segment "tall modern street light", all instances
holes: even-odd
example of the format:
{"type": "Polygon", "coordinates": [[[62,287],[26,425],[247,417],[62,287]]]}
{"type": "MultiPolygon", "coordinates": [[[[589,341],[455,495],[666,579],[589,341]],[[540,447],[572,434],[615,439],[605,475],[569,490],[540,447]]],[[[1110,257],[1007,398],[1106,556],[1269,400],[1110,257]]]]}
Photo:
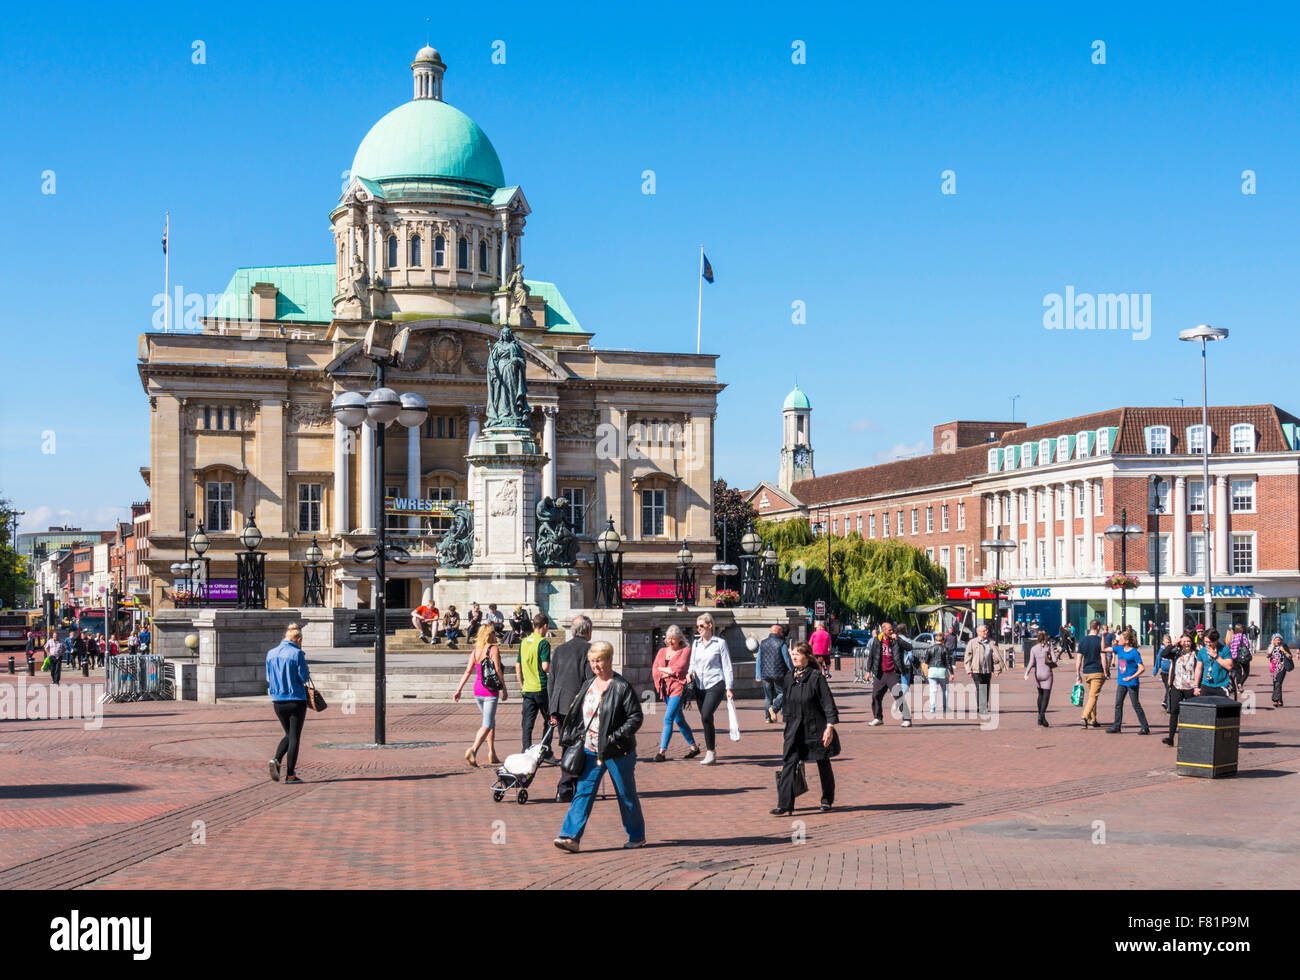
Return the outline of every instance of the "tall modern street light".
{"type": "Polygon", "coordinates": [[[1153,553],[1154,605],[1155,637],[1152,641],[1154,652],[1159,652],[1163,630],[1161,616],[1159,581],[1161,560],[1160,549],[1160,527],[1159,518],[1164,512],[1164,508],[1160,501],[1160,488],[1166,482],[1161,476],[1152,474],[1149,478],[1153,500],[1153,510],[1155,521],[1155,528],[1153,553]]]}
{"type": "MultiPolygon", "coordinates": [[[[1141,527],[1128,524],[1126,507],[1121,509],[1121,523],[1109,526],[1104,532],[1104,537],[1113,542],[1119,542],[1121,546],[1121,576],[1127,576],[1127,541],[1139,538],[1144,533],[1141,527]]],[[[1127,625],[1127,605],[1126,601],[1127,585],[1121,587],[1121,628],[1125,629],[1127,625]]],[[[1157,545],[1157,561],[1158,559],[1158,543],[1157,545]]]]}
{"type": "MultiPolygon", "coordinates": [[[[1200,342],[1202,347],[1202,429],[1203,455],[1203,531],[1205,544],[1204,553],[1204,626],[1207,631],[1212,627],[1213,604],[1211,578],[1210,490],[1209,479],[1210,433],[1208,425],[1207,376],[1207,342],[1226,339],[1230,333],[1227,329],[1202,324],[1194,328],[1179,332],[1180,341],[1200,342]]],[[[1224,515],[1217,515],[1215,520],[1222,520],[1224,515]]]]}
{"type": "Polygon", "coordinates": [[[427,416],[428,408],[425,398],[415,393],[400,394],[385,385],[385,368],[402,364],[410,329],[405,327],[394,334],[392,324],[376,320],[368,330],[363,346],[364,354],[376,365],[376,386],[366,397],[355,391],[342,391],[332,402],[332,414],[344,426],[351,428],[368,421],[375,427],[374,470],[361,476],[378,492],[372,495],[374,512],[364,518],[375,522],[377,544],[357,549],[352,558],[360,562],[375,560],[374,602],[376,629],[375,656],[375,744],[386,745],[386,573],[385,562],[388,557],[400,564],[410,558],[406,549],[387,543],[383,493],[385,466],[385,430],[394,420],[408,429],[421,425],[427,416]]]}

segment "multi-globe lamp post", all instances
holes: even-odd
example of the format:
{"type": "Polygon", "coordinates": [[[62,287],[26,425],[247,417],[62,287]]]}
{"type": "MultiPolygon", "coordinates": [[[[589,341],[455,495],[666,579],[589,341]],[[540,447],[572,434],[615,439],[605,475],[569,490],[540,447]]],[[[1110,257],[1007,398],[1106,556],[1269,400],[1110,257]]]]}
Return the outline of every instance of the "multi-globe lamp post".
{"type": "Polygon", "coordinates": [[[741,594],[740,605],[748,607],[758,606],[759,601],[762,561],[760,553],[763,546],[762,540],[750,524],[741,540],[742,554],[740,558],[742,565],[741,594]]]}
{"type": "Polygon", "coordinates": [[[313,536],[311,545],[306,549],[304,567],[304,603],[306,607],[318,608],[324,606],[324,594],[321,564],[324,555],[318,544],[317,537],[313,536]]]}
{"type": "MultiPolygon", "coordinates": [[[[1207,377],[1207,342],[1226,339],[1230,332],[1226,329],[1203,324],[1180,332],[1179,340],[1189,342],[1200,342],[1202,349],[1202,420],[1203,498],[1204,574],[1204,591],[1203,624],[1206,631],[1212,627],[1213,605],[1211,571],[1211,550],[1209,462],[1210,448],[1210,432],[1208,424],[1207,377]]],[[[1224,520],[1223,515],[1218,515],[1216,520],[1224,520]]]]}
{"type": "MultiPolygon", "coordinates": [[[[385,467],[385,429],[395,421],[408,429],[423,424],[428,412],[428,406],[423,397],[415,393],[400,394],[384,385],[385,364],[396,359],[386,351],[373,351],[368,354],[377,365],[377,386],[367,396],[355,391],[344,391],[333,399],[332,414],[341,424],[350,429],[367,422],[375,427],[374,472],[361,475],[377,490],[382,490],[385,467]]],[[[356,561],[375,561],[374,603],[376,630],[375,655],[375,744],[386,745],[386,681],[385,672],[386,650],[386,559],[390,558],[399,564],[405,562],[409,556],[405,549],[388,545],[382,493],[371,494],[375,512],[365,518],[375,522],[376,545],[357,549],[353,556],[356,561]]]]}
{"type": "MultiPolygon", "coordinates": [[[[986,551],[992,551],[995,556],[995,579],[1001,582],[1001,560],[1003,554],[1013,551],[1017,546],[1015,542],[1001,537],[1001,524],[995,526],[995,534],[993,538],[981,541],[981,548],[986,551]]],[[[990,625],[990,632],[996,636],[1000,634],[1001,604],[1001,596],[994,590],[992,623],[990,625]]]]}
{"type": "Polygon", "coordinates": [[[266,609],[265,553],[256,551],[263,538],[262,533],[256,524],[254,515],[251,511],[244,526],[239,535],[239,539],[245,550],[236,554],[237,596],[237,607],[241,609],[266,609]]]}
{"type": "Polygon", "coordinates": [[[185,561],[174,563],[169,567],[173,577],[184,577],[189,598],[183,603],[176,603],[173,599],[174,605],[195,606],[202,607],[206,605],[207,598],[209,560],[205,557],[210,545],[210,540],[207,535],[201,520],[195,533],[186,539],[185,561]],[[196,557],[192,561],[188,556],[190,548],[194,551],[196,557]]]}
{"type": "Polygon", "coordinates": [[[622,589],[623,579],[623,553],[621,549],[621,537],[615,529],[612,515],[607,520],[607,526],[597,537],[595,544],[595,564],[596,608],[621,608],[623,603],[622,589]]]}
{"type": "Polygon", "coordinates": [[[694,566],[694,556],[684,540],[676,556],[676,582],[675,595],[676,604],[680,609],[685,609],[696,600],[696,578],[694,566]]]}
{"type": "MultiPolygon", "coordinates": [[[[1110,526],[1103,532],[1107,540],[1120,543],[1121,559],[1121,567],[1120,571],[1121,579],[1125,584],[1121,584],[1121,630],[1127,629],[1127,604],[1126,600],[1127,590],[1127,542],[1141,537],[1144,532],[1142,528],[1128,523],[1126,507],[1121,509],[1121,522],[1110,526]]],[[[1158,544],[1157,546],[1157,562],[1158,560],[1158,544]]]]}

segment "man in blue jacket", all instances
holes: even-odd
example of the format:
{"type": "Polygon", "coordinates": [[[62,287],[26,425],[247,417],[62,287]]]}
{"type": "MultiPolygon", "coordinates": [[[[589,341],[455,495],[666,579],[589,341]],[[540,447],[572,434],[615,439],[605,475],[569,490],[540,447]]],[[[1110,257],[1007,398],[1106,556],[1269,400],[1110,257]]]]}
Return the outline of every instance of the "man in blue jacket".
{"type": "Polygon", "coordinates": [[[289,625],[280,644],[268,651],[266,661],[266,670],[269,693],[276,714],[285,732],[273,758],[267,763],[271,780],[279,781],[281,760],[287,760],[285,783],[301,783],[295,771],[301,733],[307,710],[307,685],[310,681],[310,674],[302,647],[302,632],[297,623],[289,625]]]}

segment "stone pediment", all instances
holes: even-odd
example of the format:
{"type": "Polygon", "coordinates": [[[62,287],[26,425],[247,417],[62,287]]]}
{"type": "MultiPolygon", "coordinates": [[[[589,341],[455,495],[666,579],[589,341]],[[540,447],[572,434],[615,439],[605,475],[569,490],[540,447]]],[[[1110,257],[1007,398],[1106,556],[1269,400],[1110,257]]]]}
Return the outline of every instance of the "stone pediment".
{"type": "MultiPolygon", "coordinates": [[[[389,376],[392,380],[455,376],[485,379],[488,351],[499,335],[500,327],[461,319],[434,318],[400,323],[398,327],[410,327],[411,335],[404,364],[401,368],[390,369],[389,376]]],[[[567,380],[568,375],[554,360],[535,346],[521,340],[530,382],[567,380]]],[[[362,342],[358,340],[345,349],[325,369],[331,376],[370,375],[374,366],[362,353],[362,342]]]]}

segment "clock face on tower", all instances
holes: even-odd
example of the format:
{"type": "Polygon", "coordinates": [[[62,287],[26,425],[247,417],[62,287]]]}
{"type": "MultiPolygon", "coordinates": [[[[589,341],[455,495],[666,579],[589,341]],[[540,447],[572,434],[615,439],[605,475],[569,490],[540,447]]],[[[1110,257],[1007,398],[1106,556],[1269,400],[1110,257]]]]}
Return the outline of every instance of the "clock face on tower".
{"type": "Polygon", "coordinates": [[[805,468],[809,465],[810,455],[808,448],[804,447],[800,447],[795,450],[793,459],[796,467],[805,468]]]}

